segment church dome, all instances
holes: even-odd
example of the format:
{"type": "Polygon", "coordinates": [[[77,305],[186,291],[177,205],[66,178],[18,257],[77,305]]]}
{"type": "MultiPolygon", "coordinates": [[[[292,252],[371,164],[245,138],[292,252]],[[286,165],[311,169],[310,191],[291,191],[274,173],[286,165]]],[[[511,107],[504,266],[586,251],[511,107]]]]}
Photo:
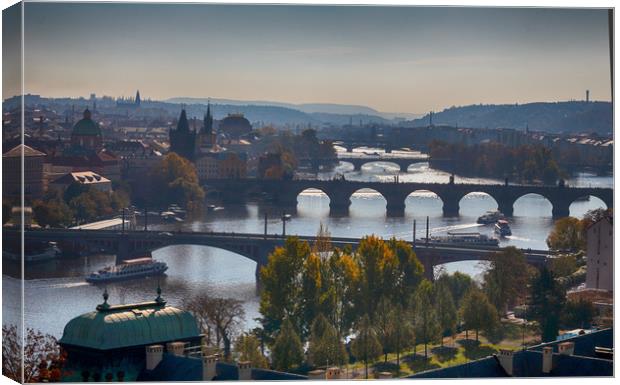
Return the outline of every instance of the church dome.
{"type": "Polygon", "coordinates": [[[91,113],[87,108],[84,112],[83,119],[79,120],[74,126],[72,130],[72,135],[87,136],[101,136],[101,130],[98,124],[91,119],[91,113]]]}
{"type": "Polygon", "coordinates": [[[241,114],[230,114],[220,122],[220,129],[230,137],[234,138],[238,138],[241,136],[251,132],[252,131],[252,127],[248,119],[247,119],[241,114]]]}

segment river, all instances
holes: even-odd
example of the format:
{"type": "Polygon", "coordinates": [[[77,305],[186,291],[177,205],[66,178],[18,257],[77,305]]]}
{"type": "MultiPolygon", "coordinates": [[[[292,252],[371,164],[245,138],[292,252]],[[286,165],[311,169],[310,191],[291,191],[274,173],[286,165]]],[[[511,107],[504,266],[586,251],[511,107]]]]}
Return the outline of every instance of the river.
{"type": "MultiPolygon", "coordinates": [[[[385,201],[381,195],[371,190],[363,190],[353,195],[349,215],[344,217],[329,217],[329,198],[318,190],[308,190],[298,196],[298,205],[286,227],[286,234],[315,235],[321,223],[327,227],[333,236],[361,237],[370,234],[386,237],[412,238],[413,219],[417,221],[418,237],[424,236],[426,216],[429,216],[431,234],[440,234],[452,230],[466,230],[492,234],[492,227],[476,225],[476,218],[486,211],[498,208],[496,202],[486,194],[473,193],[464,197],[460,204],[460,218],[446,218],[442,217],[441,202],[433,193],[418,192],[407,197],[405,217],[387,217],[385,213],[385,201]]],[[[214,248],[188,245],[163,248],[153,253],[154,258],[164,261],[169,265],[167,276],[160,279],[164,297],[170,305],[181,306],[184,299],[202,291],[207,291],[213,295],[231,297],[243,300],[246,314],[245,329],[256,326],[255,318],[259,317],[255,277],[255,262],[233,253],[214,248]]],[[[82,279],[86,274],[115,262],[113,255],[98,255],[75,259],[54,261],[26,268],[25,276],[25,325],[60,338],[64,326],[71,318],[94,309],[102,300],[103,287],[89,285],[82,279]]],[[[244,205],[219,207],[214,211],[206,212],[200,220],[175,225],[187,230],[209,231],[263,232],[263,216],[268,213],[268,233],[282,233],[281,208],[255,203],[248,203],[244,205]]],[[[546,249],[545,240],[552,226],[551,204],[541,196],[529,195],[521,198],[514,204],[514,216],[510,219],[513,236],[504,239],[500,244],[536,249],[546,249]]],[[[449,177],[447,173],[429,168],[428,163],[411,164],[407,173],[399,172],[398,166],[388,163],[370,163],[355,173],[351,164],[341,163],[333,172],[318,174],[318,178],[330,178],[336,173],[344,174],[348,180],[392,180],[397,174],[401,182],[417,181],[446,183],[449,177]]],[[[155,299],[158,279],[151,278],[107,285],[111,304],[138,302],[155,299]]],[[[3,324],[19,322],[20,280],[5,274],[3,278],[3,324]]],[[[583,173],[567,182],[572,186],[590,186],[613,187],[613,176],[602,177],[583,173]]],[[[461,271],[478,278],[484,269],[484,265],[476,262],[460,262],[444,265],[447,272],[461,271]]],[[[573,216],[580,217],[589,209],[606,206],[598,199],[593,197],[588,201],[574,202],[570,209],[573,216]]],[[[455,177],[455,183],[501,183],[498,180],[455,177]]],[[[152,225],[152,229],[167,229],[171,225],[152,225]]],[[[5,273],[11,269],[4,266],[5,273]]]]}

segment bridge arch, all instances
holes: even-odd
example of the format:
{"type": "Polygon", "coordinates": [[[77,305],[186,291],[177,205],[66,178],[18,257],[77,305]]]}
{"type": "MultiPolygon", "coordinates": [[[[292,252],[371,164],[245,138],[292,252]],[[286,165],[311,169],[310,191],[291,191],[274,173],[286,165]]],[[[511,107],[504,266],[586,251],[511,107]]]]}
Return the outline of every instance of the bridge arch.
{"type": "Polygon", "coordinates": [[[483,191],[471,191],[462,196],[458,203],[459,205],[459,213],[466,216],[479,216],[487,211],[496,210],[499,208],[499,203],[495,197],[488,193],[483,191]]]}
{"type": "Polygon", "coordinates": [[[552,217],[554,208],[550,199],[542,194],[536,193],[524,193],[517,198],[513,203],[513,216],[536,217],[552,217]]]}
{"type": "Polygon", "coordinates": [[[441,216],[444,202],[439,195],[432,191],[428,190],[415,190],[407,195],[405,199],[405,213],[414,216],[441,216]]]}
{"type": "Polygon", "coordinates": [[[600,208],[607,209],[608,207],[606,203],[600,198],[593,195],[585,195],[585,196],[574,199],[569,206],[570,216],[578,218],[582,218],[587,212],[591,210],[600,208]]]}
{"type": "Polygon", "coordinates": [[[193,276],[197,279],[217,280],[228,279],[227,275],[233,275],[245,277],[253,273],[257,283],[259,278],[259,270],[261,266],[261,260],[251,256],[242,250],[235,250],[231,248],[213,245],[207,245],[188,243],[171,244],[163,245],[152,250],[153,258],[166,262],[171,272],[189,277],[190,281],[193,276]],[[195,277],[196,273],[196,266],[200,267],[200,274],[206,274],[211,275],[206,277],[195,277]],[[227,268],[222,268],[223,262],[227,268]]]}
{"type": "Polygon", "coordinates": [[[310,216],[321,217],[329,214],[331,199],[327,192],[321,189],[310,187],[299,192],[296,196],[297,206],[298,212],[310,216]]]}
{"type": "Polygon", "coordinates": [[[372,165],[381,166],[381,164],[389,165],[395,168],[394,170],[386,170],[385,166],[383,169],[385,171],[403,171],[403,167],[398,163],[393,161],[387,160],[370,160],[366,161],[359,161],[360,165],[359,167],[362,171],[364,168],[364,166],[368,166],[372,165]]]}
{"type": "Polygon", "coordinates": [[[349,197],[351,203],[350,212],[353,216],[374,217],[385,214],[387,205],[387,199],[383,193],[371,188],[361,188],[354,191],[349,197]]]}

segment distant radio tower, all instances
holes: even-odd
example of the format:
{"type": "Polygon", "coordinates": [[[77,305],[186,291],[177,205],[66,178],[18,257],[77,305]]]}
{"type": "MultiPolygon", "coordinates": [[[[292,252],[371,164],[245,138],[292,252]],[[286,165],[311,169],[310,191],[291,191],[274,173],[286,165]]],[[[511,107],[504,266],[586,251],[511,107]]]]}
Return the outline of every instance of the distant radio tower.
{"type": "Polygon", "coordinates": [[[589,92],[591,91],[587,90],[586,91],[586,103],[590,102],[589,101],[589,92]]]}

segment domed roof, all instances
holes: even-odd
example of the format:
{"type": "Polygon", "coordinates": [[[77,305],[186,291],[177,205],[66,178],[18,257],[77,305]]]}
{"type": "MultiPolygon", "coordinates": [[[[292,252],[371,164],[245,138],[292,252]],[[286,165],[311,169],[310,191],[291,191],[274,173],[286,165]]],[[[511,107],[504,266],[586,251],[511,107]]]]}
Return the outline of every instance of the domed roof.
{"type": "Polygon", "coordinates": [[[79,120],[74,126],[72,130],[72,135],[89,136],[101,136],[101,130],[98,124],[91,119],[91,113],[87,108],[84,112],[83,119],[79,120]]]}
{"type": "Polygon", "coordinates": [[[155,301],[137,304],[110,306],[106,303],[98,306],[96,311],[83,314],[68,322],[59,343],[63,345],[69,345],[100,350],[107,350],[127,347],[147,345],[171,341],[177,341],[200,336],[195,319],[189,312],[165,305],[165,302],[155,301]]]}
{"type": "Polygon", "coordinates": [[[220,122],[220,129],[231,136],[236,137],[249,133],[252,129],[251,123],[241,114],[230,114],[220,122]]]}

